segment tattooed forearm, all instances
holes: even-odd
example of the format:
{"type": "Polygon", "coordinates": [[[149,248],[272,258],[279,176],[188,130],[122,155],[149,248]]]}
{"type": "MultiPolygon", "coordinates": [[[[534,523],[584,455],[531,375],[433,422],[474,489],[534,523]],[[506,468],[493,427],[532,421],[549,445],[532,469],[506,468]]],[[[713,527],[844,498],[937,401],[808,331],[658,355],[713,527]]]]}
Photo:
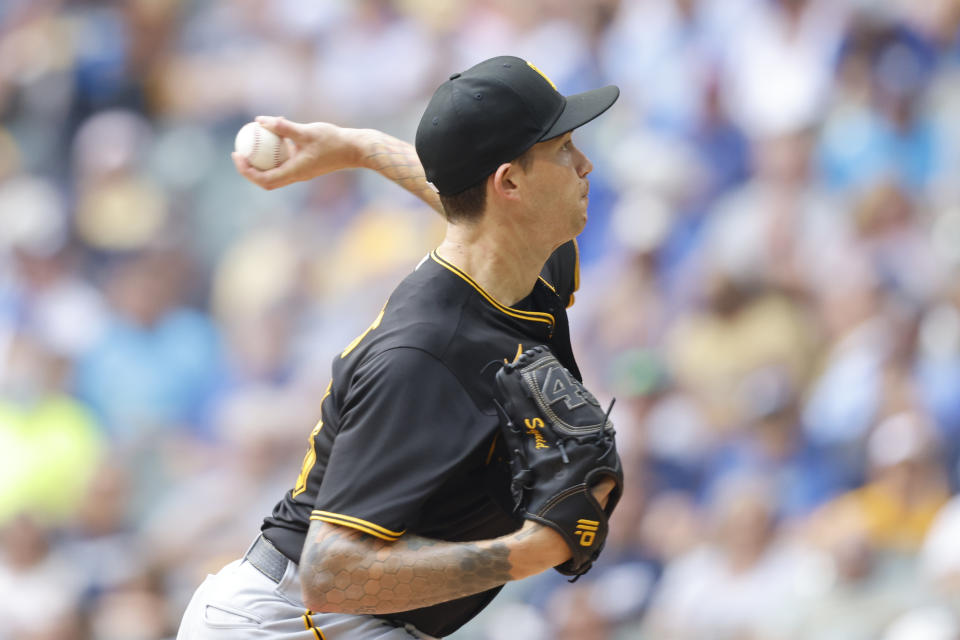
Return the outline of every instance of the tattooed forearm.
{"type": "Polygon", "coordinates": [[[300,566],[300,575],[306,604],[313,610],[368,614],[398,612],[431,605],[487,590],[511,580],[510,550],[504,542],[484,541],[473,543],[449,543],[408,535],[395,542],[384,542],[347,528],[315,521],[311,525],[300,566]]]}
{"type": "Polygon", "coordinates": [[[363,165],[378,172],[407,190],[428,204],[439,213],[444,213],[436,191],[427,182],[423,168],[413,145],[379,132],[371,131],[367,138],[363,154],[363,165]]]}

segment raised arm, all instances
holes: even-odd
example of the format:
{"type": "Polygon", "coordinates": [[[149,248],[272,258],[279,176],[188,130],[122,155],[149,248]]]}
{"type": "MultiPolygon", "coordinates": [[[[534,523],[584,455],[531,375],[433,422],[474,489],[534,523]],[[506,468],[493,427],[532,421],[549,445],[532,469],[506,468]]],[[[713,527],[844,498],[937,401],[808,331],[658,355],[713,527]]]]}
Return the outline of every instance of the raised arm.
{"type": "MultiPolygon", "coordinates": [[[[320,521],[312,521],[300,561],[300,576],[304,603],[313,611],[361,614],[385,614],[425,607],[488,590],[511,581],[525,578],[565,562],[572,553],[563,538],[552,529],[528,520],[520,530],[496,539],[471,542],[444,542],[407,534],[394,542],[386,542],[349,528],[320,521]]],[[[614,484],[605,478],[592,491],[604,505],[614,484]]]]}
{"type": "Polygon", "coordinates": [[[265,171],[254,168],[241,156],[234,151],[232,158],[239,173],[258,186],[270,190],[297,182],[307,180],[342,169],[365,168],[376,171],[424,201],[436,211],[443,213],[438,194],[426,181],[423,169],[413,146],[378,130],[345,128],[322,122],[304,124],[293,122],[281,117],[260,116],[256,119],[262,126],[287,139],[291,156],[277,168],[265,171]]]}

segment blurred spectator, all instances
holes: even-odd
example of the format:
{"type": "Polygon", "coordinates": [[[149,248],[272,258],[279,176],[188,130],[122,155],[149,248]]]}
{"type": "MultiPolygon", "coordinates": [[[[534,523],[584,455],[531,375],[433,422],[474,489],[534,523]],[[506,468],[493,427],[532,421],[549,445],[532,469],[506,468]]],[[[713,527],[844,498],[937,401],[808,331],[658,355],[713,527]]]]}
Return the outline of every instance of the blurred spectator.
{"type": "Polygon", "coordinates": [[[925,601],[929,594],[918,577],[911,554],[884,548],[869,531],[865,522],[855,514],[832,511],[830,523],[814,535],[815,544],[829,557],[829,564],[823,580],[801,605],[791,637],[830,640],[870,640],[878,637],[882,630],[898,616],[925,601]]]}
{"type": "Polygon", "coordinates": [[[613,624],[603,615],[600,593],[584,583],[558,592],[548,605],[547,618],[550,622],[550,636],[555,637],[573,637],[588,640],[606,640],[613,637],[613,624]]]}
{"type": "Polygon", "coordinates": [[[812,552],[790,544],[778,535],[774,517],[775,500],[762,477],[728,477],[710,504],[710,522],[709,533],[702,545],[678,557],[667,565],[658,591],[654,598],[644,629],[652,637],[668,637],[678,639],[710,637],[716,638],[776,637],[792,624],[793,607],[787,605],[803,598],[811,580],[816,580],[823,567],[812,552]]]}
{"type": "Polygon", "coordinates": [[[849,469],[857,471],[863,466],[863,447],[868,431],[882,412],[885,369],[893,363],[899,318],[894,313],[893,299],[885,297],[871,270],[858,260],[852,260],[847,270],[836,278],[834,284],[818,291],[819,323],[825,331],[824,355],[820,373],[810,384],[803,421],[812,442],[829,449],[842,458],[849,469]]]}
{"type": "MultiPolygon", "coordinates": [[[[924,315],[919,327],[918,348],[916,367],[916,382],[923,407],[930,413],[939,432],[946,460],[952,468],[960,470],[960,398],[954,391],[960,387],[960,279],[954,278],[944,295],[934,302],[924,315]]],[[[960,472],[954,479],[954,488],[960,483],[960,472]]]]}
{"type": "Polygon", "coordinates": [[[271,512],[277,498],[292,487],[295,478],[289,471],[299,467],[305,449],[302,429],[305,399],[288,390],[250,387],[224,401],[214,417],[214,434],[217,447],[181,461],[172,485],[147,509],[138,526],[137,538],[143,545],[140,561],[162,572],[167,595],[174,606],[169,613],[174,624],[179,624],[179,618],[196,586],[208,573],[232,558],[242,555],[252,541],[250,531],[257,531],[264,516],[271,512]],[[169,522],[179,522],[177,530],[170,530],[169,522]],[[243,495],[242,505],[235,499],[243,495]]]}
{"type": "Polygon", "coordinates": [[[957,640],[960,636],[960,621],[949,611],[942,607],[924,606],[913,610],[901,616],[889,626],[883,636],[883,640],[957,640]]]}
{"type": "Polygon", "coordinates": [[[635,381],[633,376],[624,370],[625,362],[607,369],[607,374],[600,373],[611,364],[611,360],[628,353],[636,354],[638,350],[655,345],[665,331],[667,309],[658,289],[655,268],[655,258],[649,253],[636,252],[625,256],[614,264],[607,265],[607,271],[617,274],[604,282],[587,283],[595,286],[594,290],[576,294],[576,301],[570,314],[585,314],[583,321],[591,330],[583,333],[583,366],[607,377],[611,388],[615,386],[624,387],[635,381]],[[627,382],[620,382],[621,374],[627,382]]]}
{"type": "Polygon", "coordinates": [[[604,40],[601,60],[608,76],[617,80],[623,91],[623,96],[653,128],[684,134],[691,132],[702,118],[704,81],[710,70],[711,55],[709,37],[709,18],[702,2],[695,0],[668,0],[664,2],[627,1],[620,3],[619,14],[604,40]]]}
{"type": "Polygon", "coordinates": [[[840,56],[838,75],[837,102],[826,119],[820,143],[820,163],[828,184],[835,188],[847,189],[884,177],[899,180],[913,187],[927,186],[942,169],[942,152],[939,147],[939,133],[922,108],[921,104],[934,60],[931,53],[908,27],[878,13],[860,12],[853,22],[840,56]]]}
{"type": "Polygon", "coordinates": [[[189,266],[181,252],[169,250],[148,250],[117,262],[113,267],[108,280],[109,299],[115,314],[105,335],[81,360],[77,373],[78,392],[101,417],[110,434],[121,441],[135,441],[158,429],[181,428],[189,430],[202,430],[207,402],[221,372],[219,333],[205,315],[183,306],[189,266]]]}
{"type": "Polygon", "coordinates": [[[103,594],[139,577],[144,569],[142,559],[138,554],[140,545],[133,532],[131,501],[135,497],[131,481],[132,472],[123,466],[122,461],[111,461],[102,465],[83,496],[77,503],[73,517],[68,525],[64,526],[60,546],[74,561],[83,590],[84,605],[89,605],[103,594]]]}
{"type": "Polygon", "coordinates": [[[960,554],[955,543],[956,537],[960,532],[960,497],[955,496],[939,511],[929,529],[921,550],[920,559],[920,572],[923,578],[938,597],[940,601],[952,607],[955,615],[960,616],[960,554]]]}
{"type": "Polygon", "coordinates": [[[77,622],[82,584],[81,578],[71,559],[54,545],[49,531],[43,528],[31,516],[21,516],[0,526],[0,617],[4,622],[0,635],[5,640],[37,640],[56,637],[68,640],[83,640],[84,636],[77,622]]]}
{"type": "Polygon", "coordinates": [[[70,362],[35,335],[21,333],[14,336],[0,364],[0,526],[22,513],[28,513],[42,522],[62,524],[69,519],[101,462],[105,443],[100,429],[89,410],[65,392],[70,362]]]}
{"type": "Polygon", "coordinates": [[[857,243],[885,289],[904,298],[908,302],[927,300],[943,288],[944,275],[942,262],[928,250],[929,242],[917,204],[897,182],[881,181],[867,186],[853,206],[851,212],[857,243]]]}
{"type": "Polygon", "coordinates": [[[830,0],[774,0],[767,2],[756,2],[740,25],[737,37],[731,38],[725,55],[726,95],[734,119],[752,138],[776,136],[806,128],[817,120],[826,104],[832,80],[833,60],[841,41],[846,21],[847,3],[830,0]]]}
{"type": "Polygon", "coordinates": [[[687,554],[694,552],[703,540],[705,516],[691,495],[681,491],[664,491],[650,498],[639,524],[640,543],[643,552],[663,566],[670,564],[687,554]]]}
{"type": "Polygon", "coordinates": [[[701,165],[711,174],[703,188],[697,205],[701,207],[709,204],[728,189],[743,182],[749,175],[750,150],[748,141],[741,129],[732,122],[722,98],[721,77],[716,73],[707,79],[704,100],[704,111],[689,138],[701,155],[701,165]]]}
{"type": "Polygon", "coordinates": [[[747,404],[744,412],[745,426],[732,440],[718,447],[708,468],[707,492],[713,484],[722,483],[728,474],[751,472],[766,478],[776,498],[777,514],[780,518],[796,521],[846,487],[849,480],[845,475],[845,470],[824,451],[810,443],[800,423],[799,402],[795,385],[780,369],[759,369],[744,380],[743,396],[747,404]]]}
{"type": "Polygon", "coordinates": [[[842,214],[842,203],[811,178],[811,131],[804,129],[796,129],[757,139],[752,142],[753,176],[746,184],[726,194],[717,201],[703,232],[701,251],[702,270],[728,274],[738,280],[758,279],[791,290],[824,287],[836,282],[849,249],[850,223],[842,214]]]}
{"type": "Polygon", "coordinates": [[[171,623],[168,608],[169,604],[160,584],[151,584],[146,579],[129,584],[102,595],[87,614],[91,636],[99,640],[164,640],[172,637],[176,625],[171,623]]]}
{"type": "Polygon", "coordinates": [[[397,117],[397,106],[408,104],[430,86],[431,59],[428,39],[422,25],[396,10],[389,1],[377,0],[363,0],[354,3],[352,10],[329,36],[319,41],[315,53],[314,76],[309,84],[324,92],[319,102],[325,103],[330,118],[339,123],[364,125],[372,118],[388,116],[397,117]],[[382,100],[383,95],[391,95],[391,100],[382,100]],[[357,69],[364,69],[365,73],[357,73],[357,69]],[[328,91],[335,86],[337,91],[328,91]]]}
{"type": "Polygon", "coordinates": [[[704,468],[718,442],[722,441],[725,434],[719,433],[708,420],[695,395],[668,386],[663,392],[655,395],[644,418],[637,423],[642,427],[641,437],[646,456],[643,465],[651,470],[651,475],[660,488],[675,489],[699,493],[703,483],[704,468]]]}
{"type": "Polygon", "coordinates": [[[693,393],[711,425],[724,433],[741,425],[748,400],[744,395],[744,380],[760,366],[782,367],[791,380],[804,380],[812,364],[811,347],[815,338],[804,310],[788,296],[776,290],[765,291],[725,274],[714,272],[711,277],[702,310],[678,319],[667,338],[666,347],[669,367],[679,384],[693,393]]]}
{"type": "Polygon", "coordinates": [[[851,518],[860,522],[871,543],[880,549],[908,553],[918,551],[934,517],[949,497],[948,477],[931,427],[917,414],[901,413],[890,416],[878,424],[867,441],[868,480],[865,485],[842,495],[823,507],[823,511],[818,516],[823,527],[830,529],[834,519],[851,518]]]}
{"type": "Polygon", "coordinates": [[[0,183],[0,271],[6,284],[0,291],[0,325],[7,331],[17,331],[24,326],[48,343],[51,348],[70,359],[78,357],[99,337],[106,320],[106,310],[101,293],[81,273],[82,254],[80,248],[70,243],[66,205],[54,182],[29,175],[13,175],[0,183]]]}

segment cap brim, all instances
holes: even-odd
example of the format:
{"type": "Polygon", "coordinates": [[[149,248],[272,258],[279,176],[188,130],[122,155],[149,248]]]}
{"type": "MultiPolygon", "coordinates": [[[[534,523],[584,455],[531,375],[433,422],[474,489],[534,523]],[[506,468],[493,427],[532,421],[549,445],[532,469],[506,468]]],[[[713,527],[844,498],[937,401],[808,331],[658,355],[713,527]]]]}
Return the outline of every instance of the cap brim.
{"type": "Polygon", "coordinates": [[[612,85],[566,97],[566,105],[557,120],[540,139],[540,141],[549,140],[579,127],[589,122],[603,113],[618,99],[620,91],[617,86],[612,85]]]}

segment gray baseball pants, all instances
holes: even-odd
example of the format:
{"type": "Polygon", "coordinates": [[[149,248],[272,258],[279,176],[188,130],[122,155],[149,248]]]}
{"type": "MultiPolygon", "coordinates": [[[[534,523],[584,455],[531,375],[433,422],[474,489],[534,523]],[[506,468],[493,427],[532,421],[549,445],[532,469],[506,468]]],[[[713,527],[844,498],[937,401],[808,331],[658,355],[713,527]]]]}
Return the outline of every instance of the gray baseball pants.
{"type": "Polygon", "coordinates": [[[209,575],[195,592],[183,616],[176,640],[435,640],[410,625],[403,625],[372,616],[332,613],[311,613],[302,602],[296,564],[285,559],[262,537],[257,539],[242,559],[230,563],[215,575],[209,575]]]}

